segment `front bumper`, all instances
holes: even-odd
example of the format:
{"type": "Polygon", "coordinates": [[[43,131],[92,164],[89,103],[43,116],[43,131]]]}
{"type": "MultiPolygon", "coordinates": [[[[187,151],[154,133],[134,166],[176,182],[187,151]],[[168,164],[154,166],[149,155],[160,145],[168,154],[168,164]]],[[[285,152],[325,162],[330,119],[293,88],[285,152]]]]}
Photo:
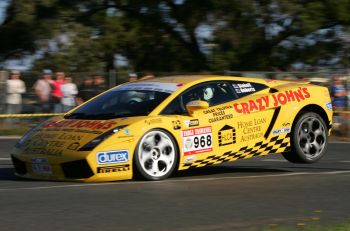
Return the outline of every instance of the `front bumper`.
{"type": "Polygon", "coordinates": [[[46,172],[38,172],[34,170],[33,164],[29,160],[21,158],[16,157],[15,155],[11,155],[12,161],[15,171],[15,175],[19,177],[30,179],[44,180],[63,181],[90,182],[126,180],[132,178],[132,172],[131,165],[129,164],[110,166],[96,167],[89,164],[88,160],[84,159],[70,161],[59,163],[52,164],[48,163],[48,166],[50,166],[50,171],[46,172]]]}

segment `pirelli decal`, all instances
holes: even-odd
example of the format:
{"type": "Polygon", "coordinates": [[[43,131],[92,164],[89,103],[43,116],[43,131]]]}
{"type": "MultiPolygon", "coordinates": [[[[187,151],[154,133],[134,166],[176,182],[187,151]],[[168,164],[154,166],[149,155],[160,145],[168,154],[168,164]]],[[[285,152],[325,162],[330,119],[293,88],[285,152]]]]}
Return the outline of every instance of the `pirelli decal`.
{"type": "Polygon", "coordinates": [[[97,173],[112,173],[117,172],[126,171],[130,170],[130,165],[128,164],[123,164],[125,165],[120,165],[108,166],[98,167],[97,169],[97,173]]]}

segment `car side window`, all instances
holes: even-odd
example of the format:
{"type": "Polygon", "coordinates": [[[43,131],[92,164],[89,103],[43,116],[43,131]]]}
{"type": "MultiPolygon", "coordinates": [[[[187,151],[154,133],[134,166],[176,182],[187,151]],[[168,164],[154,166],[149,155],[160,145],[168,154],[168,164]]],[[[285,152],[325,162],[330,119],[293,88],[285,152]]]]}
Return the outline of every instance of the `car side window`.
{"type": "Polygon", "coordinates": [[[184,111],[182,107],[181,106],[181,97],[177,97],[170,103],[169,103],[167,107],[163,109],[164,110],[160,113],[163,115],[179,115],[184,114],[184,111]]]}
{"type": "Polygon", "coordinates": [[[220,82],[216,82],[204,84],[202,84],[189,90],[182,95],[182,102],[184,106],[191,101],[196,100],[200,100],[209,102],[209,106],[213,106],[230,101],[231,101],[237,98],[236,97],[233,93],[228,83],[224,81],[220,82]]]}
{"type": "Polygon", "coordinates": [[[229,83],[225,81],[218,82],[213,82],[201,84],[194,87],[185,92],[174,100],[165,108],[161,114],[186,114],[186,105],[191,101],[198,100],[207,101],[209,104],[209,106],[213,106],[230,101],[234,100],[238,97],[233,93],[229,83]]]}
{"type": "Polygon", "coordinates": [[[239,98],[252,94],[264,89],[268,88],[266,85],[257,83],[242,81],[230,81],[230,83],[238,97],[239,98]]]}

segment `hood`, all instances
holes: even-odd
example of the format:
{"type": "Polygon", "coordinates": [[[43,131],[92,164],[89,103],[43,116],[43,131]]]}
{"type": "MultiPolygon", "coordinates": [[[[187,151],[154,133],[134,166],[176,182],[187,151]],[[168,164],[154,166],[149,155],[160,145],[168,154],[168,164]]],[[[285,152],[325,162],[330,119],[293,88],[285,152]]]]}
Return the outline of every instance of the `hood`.
{"type": "Polygon", "coordinates": [[[51,119],[43,123],[33,130],[25,139],[19,149],[24,153],[30,155],[34,155],[61,156],[67,153],[75,152],[88,143],[97,137],[107,132],[120,126],[132,124],[145,118],[145,116],[113,119],[109,120],[91,120],[69,119],[65,119],[60,116],[51,119]]]}

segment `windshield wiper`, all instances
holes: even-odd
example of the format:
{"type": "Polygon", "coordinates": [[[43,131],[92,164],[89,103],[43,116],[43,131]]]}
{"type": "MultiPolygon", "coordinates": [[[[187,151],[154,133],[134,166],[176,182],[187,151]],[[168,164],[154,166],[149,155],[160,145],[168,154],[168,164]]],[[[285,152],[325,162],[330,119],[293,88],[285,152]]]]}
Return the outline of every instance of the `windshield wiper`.
{"type": "Polygon", "coordinates": [[[63,117],[66,119],[76,119],[83,118],[88,114],[84,113],[70,113],[72,114],[68,114],[63,117]]]}
{"type": "Polygon", "coordinates": [[[69,115],[68,119],[81,119],[98,120],[103,120],[116,118],[119,116],[114,113],[98,113],[94,114],[78,113],[74,113],[70,115],[69,115]]]}

